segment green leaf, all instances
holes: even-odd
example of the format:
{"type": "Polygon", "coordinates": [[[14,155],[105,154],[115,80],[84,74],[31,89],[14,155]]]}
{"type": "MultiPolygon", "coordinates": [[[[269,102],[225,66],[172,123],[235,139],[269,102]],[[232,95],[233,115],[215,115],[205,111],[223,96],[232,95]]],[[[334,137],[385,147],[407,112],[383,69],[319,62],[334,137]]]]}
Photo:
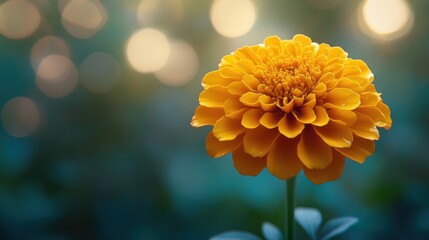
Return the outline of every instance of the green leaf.
{"type": "Polygon", "coordinates": [[[263,234],[266,239],[267,240],[283,240],[283,237],[281,231],[274,225],[268,222],[264,222],[262,226],[262,230],[263,234]]]}
{"type": "Polygon", "coordinates": [[[323,240],[327,240],[332,238],[344,232],[353,225],[357,223],[358,219],[354,217],[342,217],[340,218],[336,218],[329,221],[324,225],[320,233],[320,239],[323,240]]]}
{"type": "Polygon", "coordinates": [[[311,240],[316,240],[317,232],[321,223],[322,219],[321,213],[317,209],[311,208],[296,208],[295,211],[295,218],[296,220],[309,236],[311,240]]]}
{"type": "Polygon", "coordinates": [[[233,231],[224,232],[214,236],[209,239],[211,240],[261,240],[259,237],[251,233],[246,232],[242,231],[232,230],[233,231]]]}

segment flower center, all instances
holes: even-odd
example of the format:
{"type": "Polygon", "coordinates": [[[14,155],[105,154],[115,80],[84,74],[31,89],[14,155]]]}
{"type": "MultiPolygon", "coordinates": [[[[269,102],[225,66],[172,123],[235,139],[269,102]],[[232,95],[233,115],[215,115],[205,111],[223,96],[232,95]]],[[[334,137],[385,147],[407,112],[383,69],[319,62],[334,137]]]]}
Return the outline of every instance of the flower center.
{"type": "Polygon", "coordinates": [[[254,73],[254,75],[260,82],[257,88],[259,92],[271,97],[274,102],[278,102],[282,104],[284,98],[287,98],[287,102],[291,100],[294,96],[299,97],[306,95],[311,92],[311,91],[316,84],[321,75],[320,66],[315,61],[313,57],[307,56],[297,56],[288,55],[284,56],[269,57],[260,65],[256,66],[254,73]],[[296,96],[297,94],[302,96],[296,96]]]}

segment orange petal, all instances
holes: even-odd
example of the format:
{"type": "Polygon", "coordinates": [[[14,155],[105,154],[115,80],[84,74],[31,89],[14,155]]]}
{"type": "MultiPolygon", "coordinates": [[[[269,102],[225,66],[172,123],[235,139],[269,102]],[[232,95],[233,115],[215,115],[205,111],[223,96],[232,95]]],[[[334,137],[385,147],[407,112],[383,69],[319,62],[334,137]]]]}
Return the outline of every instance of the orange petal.
{"type": "Polygon", "coordinates": [[[223,107],[226,116],[227,116],[230,118],[241,119],[241,118],[245,111],[246,111],[250,108],[248,108],[239,101],[237,100],[239,99],[227,99],[224,104],[224,109],[223,107]]]}
{"type": "Polygon", "coordinates": [[[305,126],[302,122],[298,121],[292,114],[286,114],[280,121],[278,124],[278,129],[280,133],[289,138],[294,138],[300,134],[303,130],[305,126]]]}
{"type": "Polygon", "coordinates": [[[253,129],[260,125],[260,120],[264,112],[259,109],[251,109],[244,113],[244,114],[241,121],[241,125],[248,129],[253,129]]]}
{"type": "Polygon", "coordinates": [[[262,157],[266,155],[275,141],[279,135],[279,131],[272,129],[267,129],[264,127],[258,127],[258,128],[246,131],[243,141],[244,151],[253,157],[262,157]]]}
{"type": "Polygon", "coordinates": [[[225,87],[229,85],[232,82],[231,79],[227,79],[220,76],[219,74],[219,70],[215,70],[217,71],[213,71],[206,74],[202,80],[202,86],[205,88],[216,86],[221,86],[225,87]]]}
{"type": "Polygon", "coordinates": [[[335,122],[346,126],[351,126],[355,123],[357,119],[356,115],[353,111],[340,109],[331,109],[327,111],[330,119],[335,122]]]}
{"type": "Polygon", "coordinates": [[[260,120],[261,125],[265,126],[265,127],[270,129],[274,128],[278,126],[280,120],[283,118],[284,114],[283,112],[265,112],[261,119],[260,120]]]}
{"type": "Polygon", "coordinates": [[[230,78],[240,80],[242,78],[243,74],[241,71],[236,68],[232,67],[221,67],[219,70],[219,75],[222,77],[226,78],[230,78]]]}
{"type": "Polygon", "coordinates": [[[243,146],[242,145],[233,151],[232,155],[234,166],[240,174],[244,175],[257,176],[266,166],[266,157],[262,158],[257,157],[255,158],[244,152],[243,146]]]}
{"type": "Polygon", "coordinates": [[[302,107],[297,111],[293,111],[293,114],[296,118],[299,121],[306,124],[314,122],[316,119],[316,115],[313,109],[309,107],[302,107]]]}
{"type": "Polygon", "coordinates": [[[215,86],[206,89],[201,92],[199,96],[199,104],[208,107],[223,107],[224,103],[227,99],[232,97],[232,95],[228,92],[226,88],[219,86],[215,86]]]}
{"type": "Polygon", "coordinates": [[[366,115],[358,112],[356,112],[357,117],[357,121],[354,125],[350,127],[353,133],[358,136],[366,139],[373,140],[378,140],[379,138],[379,132],[372,119],[366,115]]]}
{"type": "Polygon", "coordinates": [[[366,115],[372,119],[374,123],[377,127],[385,127],[389,125],[389,121],[379,108],[373,107],[359,107],[357,110],[357,111],[366,115]]]}
{"type": "Polygon", "coordinates": [[[339,58],[345,59],[346,58],[348,54],[340,47],[331,47],[328,57],[328,59],[339,58]]]}
{"type": "Polygon", "coordinates": [[[260,57],[259,55],[255,53],[257,47],[258,48],[262,48],[259,46],[254,46],[252,47],[246,46],[239,49],[235,52],[240,58],[241,59],[248,59],[256,63],[260,61],[260,57]]]}
{"type": "Polygon", "coordinates": [[[191,124],[194,127],[199,127],[209,125],[214,125],[217,120],[218,120],[225,114],[223,109],[221,108],[210,108],[203,106],[198,106],[196,109],[195,114],[192,119],[191,124]]]}
{"type": "Polygon", "coordinates": [[[345,157],[333,150],[332,156],[333,156],[332,162],[330,165],[323,169],[311,169],[304,167],[304,172],[305,174],[310,180],[311,181],[316,184],[320,184],[328,181],[332,181],[338,179],[342,174],[342,172],[344,168],[345,160],[344,158],[345,157]]]}
{"type": "Polygon", "coordinates": [[[311,45],[312,41],[309,37],[306,36],[301,34],[298,34],[294,36],[293,39],[295,41],[301,42],[302,46],[306,46],[311,45]]]}
{"type": "Polygon", "coordinates": [[[322,97],[326,92],[327,91],[327,87],[325,83],[321,82],[319,82],[313,89],[311,92],[311,93],[315,94],[316,98],[322,97]]]}
{"type": "Polygon", "coordinates": [[[348,63],[349,61],[351,65],[352,64],[356,65],[360,68],[361,72],[361,75],[365,77],[371,77],[371,79],[373,75],[372,73],[365,62],[359,59],[348,59],[348,63]]]}
{"type": "Polygon", "coordinates": [[[247,60],[241,60],[237,63],[237,67],[244,73],[247,74],[251,74],[253,70],[254,66],[253,62],[249,60],[245,59],[247,60]]]}
{"type": "Polygon", "coordinates": [[[247,87],[250,90],[256,91],[258,86],[260,83],[258,79],[257,79],[252,75],[245,75],[242,79],[243,82],[247,87]]]}
{"type": "Polygon", "coordinates": [[[379,102],[377,106],[377,108],[381,110],[383,114],[386,118],[386,124],[385,128],[388,129],[390,129],[392,123],[391,114],[389,107],[384,103],[383,102],[379,102]]]}
{"type": "Polygon", "coordinates": [[[228,141],[220,141],[214,136],[212,131],[210,131],[207,136],[206,141],[206,149],[209,156],[216,158],[220,157],[228,153],[233,151],[242,143],[243,135],[244,134],[237,136],[234,140],[228,141]]]}
{"type": "Polygon", "coordinates": [[[266,38],[264,42],[264,45],[268,47],[269,46],[277,46],[280,50],[281,46],[281,39],[277,36],[271,36],[267,38],[266,38]]]}
{"type": "Polygon", "coordinates": [[[239,81],[235,81],[237,82],[232,82],[227,88],[230,93],[234,95],[240,96],[249,91],[248,90],[248,89],[243,82],[239,81]]]}
{"type": "Polygon", "coordinates": [[[345,156],[359,163],[364,163],[365,159],[373,153],[375,149],[375,145],[374,141],[365,139],[358,137],[354,137],[352,144],[349,148],[345,148],[335,149],[339,152],[345,156]]]}
{"type": "Polygon", "coordinates": [[[363,90],[361,85],[358,82],[350,80],[351,79],[345,78],[343,78],[338,81],[337,87],[341,88],[345,88],[350,89],[353,91],[357,92],[361,92],[363,90]]]}
{"type": "Polygon", "coordinates": [[[317,106],[314,109],[314,111],[316,116],[316,120],[312,122],[312,125],[318,126],[322,126],[326,125],[329,121],[329,117],[326,110],[323,107],[317,106]]]}
{"type": "Polygon", "coordinates": [[[351,146],[353,139],[353,135],[351,131],[348,127],[341,125],[331,121],[326,125],[322,127],[313,127],[316,132],[322,139],[325,143],[332,147],[342,148],[351,146]]]}
{"type": "Polygon", "coordinates": [[[358,66],[354,65],[345,65],[343,68],[343,70],[341,74],[342,77],[344,77],[352,75],[359,75],[361,74],[361,70],[358,66]]]}
{"type": "Polygon", "coordinates": [[[247,106],[252,107],[260,107],[259,96],[261,95],[260,93],[248,92],[244,94],[240,97],[240,102],[241,102],[247,106]]]}
{"type": "Polygon", "coordinates": [[[245,131],[245,128],[241,125],[240,120],[228,118],[229,117],[224,116],[216,122],[213,129],[213,133],[216,138],[220,141],[226,141],[235,139],[238,135],[245,131]]]}
{"type": "Polygon", "coordinates": [[[272,174],[280,179],[284,180],[297,175],[301,171],[302,167],[302,163],[297,155],[297,143],[296,139],[290,139],[280,136],[275,143],[268,154],[267,159],[267,168],[272,174]]]}
{"type": "Polygon", "coordinates": [[[297,154],[300,159],[307,168],[314,169],[323,169],[327,167],[332,161],[332,154],[331,147],[326,144],[314,131],[311,127],[307,127],[303,132],[299,141],[297,154]]]}
{"type": "Polygon", "coordinates": [[[260,94],[258,102],[259,100],[262,110],[269,112],[267,111],[273,111],[277,109],[276,103],[272,101],[271,97],[268,96],[264,94],[260,94]]]}
{"type": "Polygon", "coordinates": [[[235,55],[228,55],[224,56],[221,60],[221,66],[225,66],[234,67],[239,60],[237,56],[235,55]]]}
{"type": "Polygon", "coordinates": [[[360,104],[360,95],[357,93],[352,91],[352,90],[344,88],[336,88],[328,92],[326,97],[324,101],[323,107],[328,108],[338,108],[348,110],[352,110],[359,106],[360,104]]]}
{"type": "Polygon", "coordinates": [[[381,101],[380,94],[381,93],[366,92],[365,93],[361,93],[360,100],[361,101],[361,105],[359,106],[375,106],[381,101]]]}
{"type": "MultiPolygon", "coordinates": [[[[335,74],[331,72],[328,72],[324,74],[320,77],[319,82],[320,83],[326,83],[332,81],[334,78],[335,80],[335,74]]],[[[319,86],[319,85],[320,84],[316,85],[319,86]]]]}

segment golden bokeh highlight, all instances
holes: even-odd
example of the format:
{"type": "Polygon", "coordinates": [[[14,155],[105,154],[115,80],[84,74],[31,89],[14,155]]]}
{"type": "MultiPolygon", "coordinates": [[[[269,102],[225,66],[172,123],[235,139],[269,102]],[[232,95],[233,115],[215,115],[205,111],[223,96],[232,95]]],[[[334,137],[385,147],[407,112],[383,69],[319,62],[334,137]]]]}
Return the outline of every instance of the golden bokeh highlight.
{"type": "Polygon", "coordinates": [[[161,69],[166,63],[168,59],[170,51],[170,45],[168,40],[164,33],[158,30],[150,28],[144,28],[133,33],[126,44],[125,50],[127,58],[130,64],[135,70],[139,72],[146,73],[153,72],[161,69]]]}
{"type": "Polygon", "coordinates": [[[213,25],[216,31],[220,34],[227,37],[233,38],[242,36],[249,32],[253,26],[256,20],[256,12],[254,4],[251,0],[215,0],[212,5],[210,11],[210,18],[213,25]]]}
{"type": "Polygon", "coordinates": [[[414,17],[409,5],[405,0],[367,0],[361,3],[359,10],[359,25],[366,34],[379,39],[390,40],[398,38],[408,33],[411,29],[414,21],[414,17]]]}
{"type": "Polygon", "coordinates": [[[37,69],[41,61],[46,57],[50,55],[60,55],[69,58],[70,56],[70,51],[69,47],[65,42],[63,39],[53,36],[45,36],[36,42],[33,46],[31,50],[31,63],[34,70],[35,71],[37,71],[37,69]]]}
{"type": "Polygon", "coordinates": [[[41,20],[41,16],[38,9],[31,3],[27,1],[23,0],[11,0],[7,1],[0,5],[0,33],[4,36],[10,39],[22,39],[30,36],[36,31],[40,24],[41,20]]]}
{"type": "Polygon", "coordinates": [[[74,0],[67,3],[67,5],[63,9],[61,14],[62,18],[62,23],[67,32],[76,38],[85,39],[89,38],[96,34],[105,24],[107,20],[107,13],[103,6],[99,1],[93,0],[74,0]]]}
{"type": "Polygon", "coordinates": [[[194,49],[188,43],[181,41],[173,41],[170,45],[170,54],[168,60],[164,66],[160,70],[155,72],[155,76],[164,84],[170,86],[179,86],[184,85],[193,79],[197,71],[198,67],[198,58],[196,53],[194,49]]]}
{"type": "Polygon", "coordinates": [[[96,52],[87,57],[80,66],[79,71],[80,78],[84,86],[89,90],[95,93],[106,93],[110,91],[117,85],[120,80],[120,68],[116,60],[110,55],[106,53],[100,52],[96,52]]]}
{"type": "Polygon", "coordinates": [[[29,136],[38,126],[40,122],[40,113],[39,109],[32,99],[25,97],[15,97],[7,102],[4,106],[1,113],[1,118],[4,130],[12,136],[20,138],[29,136]]]}
{"type": "Polygon", "coordinates": [[[36,85],[43,93],[49,97],[54,98],[61,98],[66,96],[72,92],[76,88],[78,81],[78,73],[73,63],[67,58],[63,56],[59,55],[49,55],[43,59],[39,65],[36,74],[36,85]]]}

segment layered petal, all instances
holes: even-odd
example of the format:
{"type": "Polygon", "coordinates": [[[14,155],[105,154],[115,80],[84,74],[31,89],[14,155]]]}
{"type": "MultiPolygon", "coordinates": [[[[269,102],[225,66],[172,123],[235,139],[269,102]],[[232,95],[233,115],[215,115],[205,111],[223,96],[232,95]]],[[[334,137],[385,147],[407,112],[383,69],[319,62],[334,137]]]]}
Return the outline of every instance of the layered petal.
{"type": "Polygon", "coordinates": [[[192,119],[191,124],[194,127],[199,127],[209,125],[214,125],[216,121],[220,119],[224,114],[224,112],[222,108],[210,108],[203,106],[198,106],[192,119]]]}
{"type": "Polygon", "coordinates": [[[336,150],[345,156],[359,163],[363,163],[368,156],[372,155],[375,149],[375,145],[374,141],[358,137],[354,137],[352,144],[349,148],[341,148],[336,150]]]}
{"type": "Polygon", "coordinates": [[[243,175],[257,176],[266,166],[266,157],[261,158],[259,157],[253,157],[250,155],[244,152],[243,146],[242,145],[232,152],[233,163],[238,172],[243,175]]]}
{"type": "Polygon", "coordinates": [[[268,154],[267,159],[267,168],[272,174],[280,179],[284,180],[296,176],[301,170],[303,165],[297,155],[297,139],[289,139],[285,137],[281,136],[277,140],[273,146],[268,154]]]}
{"type": "Polygon", "coordinates": [[[360,104],[360,95],[357,93],[349,89],[345,88],[336,88],[328,92],[326,97],[324,101],[323,107],[328,108],[338,108],[346,110],[352,110],[359,106],[360,104]]]}
{"type": "Polygon", "coordinates": [[[216,138],[221,141],[226,141],[235,139],[238,135],[245,131],[245,128],[242,126],[240,121],[236,119],[234,119],[224,116],[216,122],[213,129],[213,133],[216,138]]]}
{"type": "Polygon", "coordinates": [[[327,167],[332,161],[332,154],[331,147],[326,144],[315,132],[311,127],[307,127],[303,132],[300,138],[297,148],[297,154],[302,163],[309,169],[323,169],[327,167]]]}
{"type": "Polygon", "coordinates": [[[321,127],[314,127],[314,129],[317,134],[326,144],[332,147],[342,148],[349,147],[351,146],[353,139],[353,135],[351,131],[348,127],[338,124],[334,122],[330,122],[326,125],[321,127]]]}
{"type": "Polygon", "coordinates": [[[206,141],[206,150],[209,156],[216,158],[220,157],[233,151],[239,146],[242,144],[243,136],[243,134],[238,136],[234,139],[229,141],[220,141],[214,136],[212,131],[210,131],[207,136],[206,141]]]}
{"type": "Polygon", "coordinates": [[[289,138],[294,138],[300,134],[303,130],[305,126],[303,122],[298,121],[293,115],[294,114],[287,114],[279,121],[278,125],[278,129],[281,134],[289,138]]]}
{"type": "Polygon", "coordinates": [[[344,168],[345,161],[345,157],[340,154],[334,150],[332,152],[332,161],[326,168],[322,169],[312,169],[305,167],[304,168],[304,172],[307,178],[311,181],[316,184],[320,184],[328,181],[332,181],[338,179],[342,174],[342,172],[344,168]]]}
{"type": "Polygon", "coordinates": [[[262,126],[245,132],[243,141],[244,151],[253,157],[262,157],[266,155],[269,151],[273,144],[280,134],[277,130],[273,129],[268,129],[262,126]]]}

